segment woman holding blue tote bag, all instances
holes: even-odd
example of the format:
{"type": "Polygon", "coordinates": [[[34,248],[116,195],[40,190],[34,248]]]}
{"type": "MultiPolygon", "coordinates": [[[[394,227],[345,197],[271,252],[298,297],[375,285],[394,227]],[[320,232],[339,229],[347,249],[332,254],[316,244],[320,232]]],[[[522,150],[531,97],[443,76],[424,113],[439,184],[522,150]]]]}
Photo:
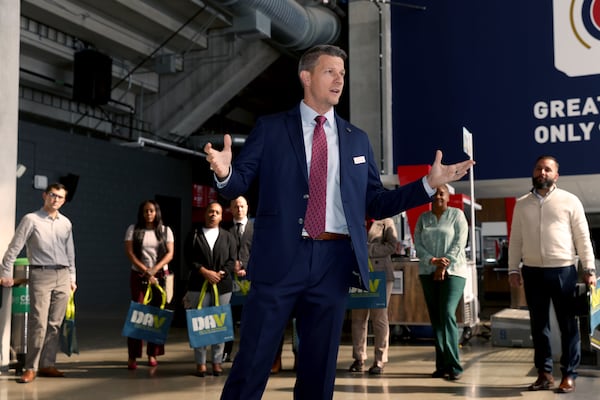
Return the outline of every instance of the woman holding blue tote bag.
{"type": "MultiPolygon", "coordinates": [[[[184,307],[188,309],[197,308],[200,296],[200,292],[205,282],[216,284],[218,291],[218,304],[224,305],[229,304],[233,285],[232,277],[236,256],[236,242],[234,237],[227,231],[219,227],[222,220],[222,206],[217,202],[211,202],[205,212],[205,222],[202,228],[194,230],[191,243],[188,244],[187,257],[190,268],[190,275],[188,285],[188,290],[183,299],[184,307]]],[[[212,357],[212,374],[218,376],[223,373],[222,362],[224,347],[224,343],[211,345],[212,357]]],[[[208,347],[194,348],[197,376],[204,377],[207,371],[206,364],[208,347]]],[[[208,290],[200,307],[206,307],[217,304],[213,290],[208,290]]]]}
{"type": "MultiPolygon", "coordinates": [[[[168,270],[168,263],[172,260],[174,252],[174,237],[171,229],[163,225],[161,211],[157,202],[153,200],[145,200],[139,205],[136,224],[128,226],[125,237],[125,247],[126,253],[131,263],[130,283],[131,295],[131,300],[143,304],[148,285],[159,285],[164,286],[165,274],[168,270]]],[[[143,340],[128,338],[128,369],[133,370],[137,368],[137,358],[142,357],[143,340]]],[[[152,367],[158,365],[157,356],[164,355],[164,345],[148,342],[147,347],[148,365],[152,367]]],[[[149,304],[160,308],[162,295],[154,286],[152,300],[149,304]]]]}

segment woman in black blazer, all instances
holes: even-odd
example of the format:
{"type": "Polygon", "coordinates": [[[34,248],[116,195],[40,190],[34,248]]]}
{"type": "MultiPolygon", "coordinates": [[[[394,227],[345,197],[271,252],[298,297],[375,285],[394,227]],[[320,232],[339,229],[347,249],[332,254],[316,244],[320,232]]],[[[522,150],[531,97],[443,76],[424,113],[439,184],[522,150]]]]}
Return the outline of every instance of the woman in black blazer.
{"type": "MultiPolygon", "coordinates": [[[[201,289],[205,281],[217,285],[220,305],[229,304],[232,290],[232,277],[235,261],[235,238],[228,232],[220,227],[222,216],[222,206],[217,202],[211,202],[205,212],[205,222],[202,228],[194,230],[191,244],[188,254],[188,260],[190,264],[190,275],[188,285],[188,290],[183,299],[184,308],[197,308],[201,289]]],[[[223,357],[224,342],[211,346],[212,358],[212,371],[215,376],[221,375],[223,371],[221,365],[223,357]]],[[[207,347],[194,348],[196,367],[196,375],[202,377],[206,374],[207,347]]],[[[211,286],[204,297],[202,307],[215,305],[214,293],[211,286]]]]}

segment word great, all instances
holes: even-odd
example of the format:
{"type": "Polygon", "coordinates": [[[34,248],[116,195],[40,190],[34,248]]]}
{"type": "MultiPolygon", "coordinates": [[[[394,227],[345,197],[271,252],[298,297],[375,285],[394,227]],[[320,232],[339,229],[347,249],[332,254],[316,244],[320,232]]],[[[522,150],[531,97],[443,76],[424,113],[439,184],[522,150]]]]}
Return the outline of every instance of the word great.
{"type": "Polygon", "coordinates": [[[595,121],[589,121],[589,117],[600,116],[600,96],[595,97],[579,98],[571,98],[564,100],[539,101],[534,104],[533,109],[533,116],[538,120],[557,120],[557,123],[545,125],[538,125],[534,130],[534,140],[539,144],[548,143],[575,142],[588,141],[592,140],[592,133],[600,129],[600,125],[595,121]],[[582,116],[587,121],[582,121],[582,116]]]}

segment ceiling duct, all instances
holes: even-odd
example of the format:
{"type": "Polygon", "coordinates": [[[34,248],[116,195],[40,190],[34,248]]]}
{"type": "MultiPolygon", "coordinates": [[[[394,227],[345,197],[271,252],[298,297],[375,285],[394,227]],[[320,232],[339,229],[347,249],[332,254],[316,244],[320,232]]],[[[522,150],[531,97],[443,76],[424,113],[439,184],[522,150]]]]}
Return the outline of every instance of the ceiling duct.
{"type": "MultiPolygon", "coordinates": [[[[248,22],[244,17],[257,15],[256,11],[270,19],[271,39],[284,47],[294,50],[303,50],[318,44],[333,43],[338,38],[341,29],[339,20],[333,11],[321,6],[302,6],[294,0],[212,0],[213,3],[218,4],[230,10],[236,16],[243,18],[239,21],[248,22]]],[[[252,21],[259,21],[263,27],[265,21],[256,18],[252,21]]],[[[256,33],[266,33],[257,29],[256,33]]],[[[232,30],[236,30],[235,23],[232,30]]]]}

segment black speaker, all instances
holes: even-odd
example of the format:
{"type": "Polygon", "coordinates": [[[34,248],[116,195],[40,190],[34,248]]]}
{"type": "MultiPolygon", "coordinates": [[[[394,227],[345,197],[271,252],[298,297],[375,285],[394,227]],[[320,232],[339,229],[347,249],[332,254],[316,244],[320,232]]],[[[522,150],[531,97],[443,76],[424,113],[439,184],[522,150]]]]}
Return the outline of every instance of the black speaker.
{"type": "Polygon", "coordinates": [[[108,56],[92,49],[85,49],[75,53],[74,58],[73,100],[92,105],[103,105],[107,104],[111,96],[112,74],[112,59],[108,56]]]}
{"type": "Polygon", "coordinates": [[[66,202],[70,202],[72,200],[76,190],[78,184],[79,176],[74,174],[69,173],[68,175],[59,178],[59,182],[64,185],[67,191],[66,200],[66,202]]]}

